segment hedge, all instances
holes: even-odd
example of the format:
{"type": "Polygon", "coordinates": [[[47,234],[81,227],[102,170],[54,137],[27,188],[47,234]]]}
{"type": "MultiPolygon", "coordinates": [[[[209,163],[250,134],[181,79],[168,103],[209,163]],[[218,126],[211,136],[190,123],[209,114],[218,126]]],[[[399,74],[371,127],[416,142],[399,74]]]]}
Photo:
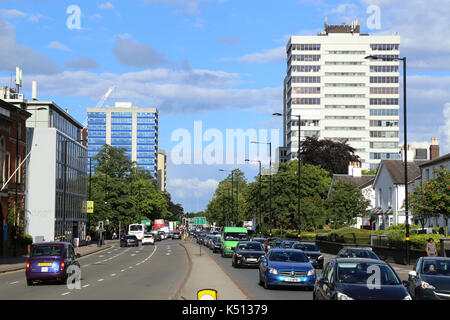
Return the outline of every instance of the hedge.
{"type": "MultiPolygon", "coordinates": [[[[437,234],[436,234],[410,234],[410,249],[425,250],[427,244],[428,238],[433,238],[435,244],[439,253],[440,250],[440,239],[446,236],[437,234]]],[[[406,248],[406,243],[405,234],[401,233],[397,233],[389,236],[388,240],[389,242],[389,246],[396,248],[406,248]]]]}

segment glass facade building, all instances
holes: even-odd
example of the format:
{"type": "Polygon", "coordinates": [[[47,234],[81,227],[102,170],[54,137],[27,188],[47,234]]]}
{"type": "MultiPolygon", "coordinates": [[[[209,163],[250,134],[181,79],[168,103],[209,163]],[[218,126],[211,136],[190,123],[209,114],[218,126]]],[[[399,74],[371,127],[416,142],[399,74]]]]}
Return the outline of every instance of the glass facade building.
{"type": "MultiPolygon", "coordinates": [[[[136,162],[138,166],[144,168],[150,172],[156,177],[157,171],[158,127],[158,114],[157,109],[151,108],[140,108],[134,107],[129,103],[116,103],[115,107],[93,108],[88,108],[88,150],[89,158],[94,158],[103,147],[105,143],[114,147],[124,148],[129,159],[136,162]]],[[[92,167],[98,164],[92,159],[92,167]]]]}

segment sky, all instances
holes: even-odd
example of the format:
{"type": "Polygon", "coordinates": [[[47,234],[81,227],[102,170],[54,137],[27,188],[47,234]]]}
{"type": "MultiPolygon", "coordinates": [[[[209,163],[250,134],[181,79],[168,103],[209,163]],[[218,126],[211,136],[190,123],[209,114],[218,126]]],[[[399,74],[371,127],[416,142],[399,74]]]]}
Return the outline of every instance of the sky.
{"type": "MultiPolygon", "coordinates": [[[[409,0],[407,7],[403,0],[364,0],[344,1],[306,0],[114,0],[107,1],[85,0],[0,0],[0,85],[9,86],[16,66],[23,68],[23,92],[27,98],[31,98],[31,81],[38,80],[38,100],[53,100],[83,124],[86,120],[86,108],[95,106],[110,87],[117,86],[104,105],[112,105],[117,101],[130,101],[138,107],[156,107],[159,112],[159,148],[167,151],[167,183],[174,202],[181,203],[187,213],[205,210],[217,185],[228,173],[218,171],[240,168],[250,182],[258,173],[257,163],[246,164],[244,158],[263,160],[263,167],[268,165],[268,145],[253,144],[249,141],[271,142],[273,156],[277,146],[282,144],[282,120],[271,113],[282,112],[283,80],[286,74],[286,43],[291,35],[315,35],[323,29],[325,17],[331,25],[358,19],[363,33],[391,35],[397,33],[401,36],[400,54],[407,57],[408,142],[430,142],[432,137],[440,137],[441,155],[450,151],[450,40],[448,33],[450,14],[450,0],[409,0]],[[232,145],[227,132],[240,130],[253,136],[243,145],[232,145]],[[379,13],[379,24],[373,28],[374,7],[379,13]],[[217,147],[214,154],[208,146],[217,147]]],[[[403,121],[400,117],[400,134],[403,121]]]]}

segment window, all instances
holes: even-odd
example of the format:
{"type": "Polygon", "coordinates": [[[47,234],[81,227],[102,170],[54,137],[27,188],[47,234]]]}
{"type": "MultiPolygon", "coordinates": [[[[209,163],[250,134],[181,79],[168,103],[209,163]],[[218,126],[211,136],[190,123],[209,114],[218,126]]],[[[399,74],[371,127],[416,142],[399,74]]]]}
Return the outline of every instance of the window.
{"type": "Polygon", "coordinates": [[[320,94],[320,87],[294,87],[296,88],[292,88],[292,93],[295,94],[320,94]]]}
{"type": "Polygon", "coordinates": [[[296,104],[311,105],[320,105],[320,98],[293,98],[291,101],[292,104],[296,104]]]}
{"type": "Polygon", "coordinates": [[[377,149],[396,149],[398,148],[398,144],[395,142],[370,142],[370,148],[377,149]]]}
{"type": "Polygon", "coordinates": [[[297,66],[299,65],[295,65],[293,66],[292,67],[292,71],[295,72],[319,72],[321,68],[320,66],[313,66],[303,65],[297,66]]]}
{"type": "Polygon", "coordinates": [[[316,51],[320,50],[321,46],[320,44],[292,44],[292,50],[307,51],[316,51]]]}
{"type": "Polygon", "coordinates": [[[370,115],[373,116],[398,116],[398,109],[370,109],[370,115]]]}
{"type": "Polygon", "coordinates": [[[370,126],[373,127],[398,127],[398,121],[392,120],[370,120],[370,126]]]}
{"type": "Polygon", "coordinates": [[[370,159],[378,160],[382,160],[389,159],[396,160],[399,158],[399,154],[397,153],[380,153],[374,152],[376,153],[370,153],[370,159]]]}
{"type": "Polygon", "coordinates": [[[325,108],[328,109],[364,109],[365,107],[365,105],[325,105],[325,108]]]}
{"type": "Polygon", "coordinates": [[[398,66],[370,66],[370,72],[398,72],[399,68],[398,66]]]}
{"type": "Polygon", "coordinates": [[[398,105],[398,99],[394,98],[371,98],[370,101],[370,105],[398,105]]]}
{"type": "Polygon", "coordinates": [[[363,87],[366,85],[363,83],[326,83],[325,86],[328,87],[363,87]]]}
{"type": "Polygon", "coordinates": [[[365,76],[365,73],[363,72],[327,72],[326,71],[325,76],[365,76]]]}
{"type": "Polygon", "coordinates": [[[398,88],[399,87],[371,87],[370,90],[370,94],[397,94],[399,93],[398,88]]]}
{"type": "Polygon", "coordinates": [[[370,83],[399,83],[399,77],[380,76],[379,76],[373,76],[375,77],[370,77],[370,83]]]}
{"type": "Polygon", "coordinates": [[[292,55],[291,57],[292,61],[320,61],[320,55],[292,55]]]}
{"type": "Polygon", "coordinates": [[[320,77],[318,76],[293,76],[291,80],[292,80],[292,83],[320,83],[320,77]]]}
{"type": "Polygon", "coordinates": [[[364,98],[365,96],[365,94],[325,94],[325,98],[364,98]]]}
{"type": "Polygon", "coordinates": [[[328,54],[364,54],[367,52],[363,51],[357,51],[341,50],[334,50],[330,51],[327,51],[328,54]]]}
{"type": "Polygon", "coordinates": [[[386,51],[399,50],[399,44],[371,44],[370,46],[372,50],[386,51]]]}

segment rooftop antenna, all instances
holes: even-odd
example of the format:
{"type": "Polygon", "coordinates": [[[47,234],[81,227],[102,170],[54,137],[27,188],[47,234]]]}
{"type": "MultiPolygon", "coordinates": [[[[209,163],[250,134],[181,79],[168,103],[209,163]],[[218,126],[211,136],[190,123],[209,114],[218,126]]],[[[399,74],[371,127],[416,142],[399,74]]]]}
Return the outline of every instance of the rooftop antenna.
{"type": "Polygon", "coordinates": [[[22,70],[18,67],[16,67],[16,75],[15,82],[17,90],[17,93],[19,93],[20,89],[22,86],[22,70]]]}

